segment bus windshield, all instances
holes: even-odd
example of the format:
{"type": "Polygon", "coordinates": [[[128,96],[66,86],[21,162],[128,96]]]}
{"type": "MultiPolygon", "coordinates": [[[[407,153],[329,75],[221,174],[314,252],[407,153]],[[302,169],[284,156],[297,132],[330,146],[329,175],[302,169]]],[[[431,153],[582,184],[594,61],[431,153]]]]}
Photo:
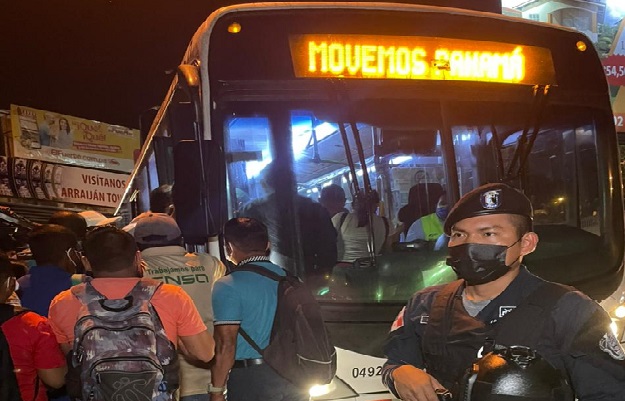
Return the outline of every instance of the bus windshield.
{"type": "Polygon", "coordinates": [[[228,215],[260,218],[268,227],[272,246],[271,257],[282,266],[298,273],[309,281],[319,299],[343,302],[403,302],[419,289],[453,280],[455,275],[445,262],[447,239],[442,230],[442,223],[452,201],[449,189],[455,185],[461,195],[484,183],[505,180],[525,190],[535,210],[534,229],[541,238],[541,246],[527,261],[528,268],[544,277],[571,284],[578,283],[616,268],[619,261],[610,259],[601,218],[605,212],[598,180],[597,121],[604,115],[587,107],[549,103],[541,111],[533,107],[531,97],[516,101],[491,101],[425,100],[417,98],[371,98],[339,103],[333,101],[241,102],[231,99],[218,103],[227,163],[228,215]],[[362,198],[355,193],[356,186],[362,191],[365,169],[377,194],[373,202],[366,202],[372,216],[362,219],[362,198]],[[344,193],[345,203],[332,207],[322,195],[327,192],[344,193]],[[365,165],[360,165],[355,138],[361,143],[365,165]],[[540,114],[540,123],[534,127],[536,114],[540,114]],[[358,182],[355,186],[351,166],[358,182]],[[565,259],[570,263],[553,263],[565,259]]]}

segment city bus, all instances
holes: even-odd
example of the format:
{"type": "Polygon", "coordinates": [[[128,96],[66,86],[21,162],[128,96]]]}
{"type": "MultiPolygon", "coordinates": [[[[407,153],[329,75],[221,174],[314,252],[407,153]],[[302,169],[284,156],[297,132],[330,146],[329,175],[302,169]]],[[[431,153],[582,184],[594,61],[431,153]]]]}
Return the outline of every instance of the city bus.
{"type": "Polygon", "coordinates": [[[456,278],[446,263],[445,241],[406,240],[405,231],[418,215],[432,214],[444,192],[450,205],[476,186],[490,182],[506,182],[525,192],[534,205],[534,230],[541,237],[538,249],[524,260],[530,270],[543,278],[575,286],[602,303],[614,318],[613,329],[622,329],[624,231],[623,202],[617,140],[606,81],[597,53],[588,38],[573,30],[493,14],[451,8],[385,3],[254,3],[221,8],[210,15],[192,39],[168,91],[151,125],[119,209],[134,201],[136,211],[148,210],[149,191],[163,184],[174,184],[175,215],[188,245],[202,246],[225,261],[218,235],[222,224],[231,217],[248,215],[252,207],[263,210],[272,243],[271,257],[306,281],[322,306],[327,325],[338,352],[338,375],[330,385],[315,389],[315,399],[383,400],[392,398],[381,383],[382,347],[392,322],[411,295],[424,287],[450,282],[456,278]],[[378,253],[374,230],[368,229],[366,255],[328,267],[310,259],[328,239],[318,228],[329,224],[342,233],[338,216],[320,215],[313,219],[305,211],[315,206],[323,189],[334,183],[346,193],[346,211],[361,201],[386,219],[385,243],[378,253]],[[413,220],[398,217],[405,208],[413,212],[413,220]]]}

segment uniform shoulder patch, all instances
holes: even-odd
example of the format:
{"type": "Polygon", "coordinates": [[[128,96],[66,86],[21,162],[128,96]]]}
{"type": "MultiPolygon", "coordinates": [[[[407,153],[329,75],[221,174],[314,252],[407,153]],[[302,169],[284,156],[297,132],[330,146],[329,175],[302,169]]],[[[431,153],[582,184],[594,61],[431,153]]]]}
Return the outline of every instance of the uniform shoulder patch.
{"type": "Polygon", "coordinates": [[[392,332],[404,326],[404,321],[405,305],[398,314],[391,327],[390,332],[392,332]]]}
{"type": "Polygon", "coordinates": [[[601,350],[609,355],[614,359],[621,361],[625,360],[625,352],[614,335],[611,333],[605,333],[599,342],[599,346],[601,350]]]}

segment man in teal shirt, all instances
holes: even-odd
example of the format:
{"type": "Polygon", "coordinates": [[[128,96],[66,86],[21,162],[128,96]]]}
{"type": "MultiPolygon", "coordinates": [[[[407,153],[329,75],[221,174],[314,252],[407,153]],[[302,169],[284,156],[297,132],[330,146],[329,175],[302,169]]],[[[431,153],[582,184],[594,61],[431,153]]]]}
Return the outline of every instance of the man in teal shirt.
{"type": "Polygon", "coordinates": [[[228,259],[237,266],[230,274],[220,279],[215,283],[212,297],[214,316],[216,351],[212,373],[212,382],[209,389],[212,401],[225,400],[224,393],[227,387],[229,401],[257,401],[308,400],[307,389],[300,389],[282,377],[266,364],[259,353],[240,335],[239,329],[243,329],[261,349],[266,348],[269,343],[277,302],[277,282],[273,280],[250,271],[237,271],[237,267],[247,264],[252,264],[280,275],[285,275],[285,270],[270,262],[268,257],[270,246],[267,228],[259,221],[248,218],[236,218],[228,221],[224,227],[224,237],[228,259]]]}

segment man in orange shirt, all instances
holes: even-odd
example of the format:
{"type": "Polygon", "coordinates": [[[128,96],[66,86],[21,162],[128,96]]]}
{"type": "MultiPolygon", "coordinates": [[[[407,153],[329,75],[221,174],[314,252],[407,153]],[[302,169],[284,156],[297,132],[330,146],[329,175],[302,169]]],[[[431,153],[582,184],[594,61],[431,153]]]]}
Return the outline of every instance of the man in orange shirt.
{"type": "MultiPolygon", "coordinates": [[[[109,299],[123,299],[141,279],[142,273],[140,253],[132,236],[122,230],[112,227],[100,227],[88,234],[83,247],[85,254],[83,258],[85,265],[92,270],[94,278],[90,282],[97,291],[109,299]]],[[[153,295],[151,302],[159,316],[168,339],[180,347],[187,356],[206,362],[210,361],[214,354],[214,340],[209,333],[189,295],[179,287],[163,283],[153,295]]],[[[50,323],[64,352],[71,351],[74,338],[74,328],[82,304],[70,289],[57,295],[51,303],[49,315],[50,323]]]]}

